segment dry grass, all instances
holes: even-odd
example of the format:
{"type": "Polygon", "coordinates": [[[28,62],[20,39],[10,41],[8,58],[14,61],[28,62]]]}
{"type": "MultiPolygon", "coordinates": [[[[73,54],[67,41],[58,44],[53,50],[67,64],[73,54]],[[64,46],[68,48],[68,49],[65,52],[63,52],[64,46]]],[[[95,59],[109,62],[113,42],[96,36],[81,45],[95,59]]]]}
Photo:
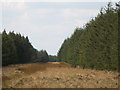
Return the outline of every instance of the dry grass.
{"type": "Polygon", "coordinates": [[[118,74],[117,72],[105,71],[94,70],[88,69],[72,68],[70,64],[64,63],[63,62],[59,63],[53,62],[48,63],[26,64],[14,65],[6,67],[3,68],[3,88],[7,87],[24,88],[117,88],[118,86],[118,74]]]}

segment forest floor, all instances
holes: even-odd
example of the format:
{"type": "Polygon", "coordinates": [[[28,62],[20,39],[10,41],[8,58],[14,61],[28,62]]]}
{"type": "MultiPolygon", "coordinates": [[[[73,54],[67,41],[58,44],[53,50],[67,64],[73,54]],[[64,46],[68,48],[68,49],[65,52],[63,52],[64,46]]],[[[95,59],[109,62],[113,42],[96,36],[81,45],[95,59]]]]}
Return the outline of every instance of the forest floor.
{"type": "Polygon", "coordinates": [[[71,65],[63,62],[50,62],[48,63],[40,63],[26,64],[12,65],[5,67],[2,68],[2,87],[5,88],[118,88],[118,82],[119,74],[116,72],[108,71],[104,71],[87,69],[75,68],[71,67],[71,65]]]}

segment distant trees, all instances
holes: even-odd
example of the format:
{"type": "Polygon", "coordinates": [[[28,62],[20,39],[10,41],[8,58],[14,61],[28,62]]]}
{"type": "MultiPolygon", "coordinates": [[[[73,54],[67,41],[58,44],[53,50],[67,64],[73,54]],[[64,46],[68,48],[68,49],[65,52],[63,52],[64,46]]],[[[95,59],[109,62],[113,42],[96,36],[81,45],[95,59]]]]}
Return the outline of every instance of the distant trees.
{"type": "Polygon", "coordinates": [[[48,62],[49,61],[49,57],[47,52],[45,51],[47,50],[40,50],[42,51],[38,51],[37,56],[36,62],[48,62]]]}
{"type": "Polygon", "coordinates": [[[58,60],[58,57],[54,55],[53,57],[53,55],[49,55],[49,62],[60,62],[60,60],[58,60]]]}
{"type": "Polygon", "coordinates": [[[109,3],[107,8],[103,8],[95,19],[93,19],[86,24],[84,28],[76,28],[76,29],[73,35],[69,38],[65,40],[60,49],[58,53],[58,57],[59,59],[72,64],[73,66],[77,66],[78,65],[84,68],[92,68],[99,69],[104,70],[102,69],[111,70],[118,70],[118,16],[119,8],[120,8],[118,4],[117,3],[116,8],[112,8],[112,7],[111,3],[109,3]]]}
{"type": "Polygon", "coordinates": [[[29,41],[28,37],[21,36],[21,34],[15,34],[14,32],[10,32],[7,34],[5,30],[2,33],[2,66],[5,66],[11,64],[15,64],[24,63],[33,62],[37,60],[41,62],[47,62],[49,59],[49,57],[46,51],[42,51],[44,50],[40,51],[40,52],[35,49],[34,48],[29,41]]]}

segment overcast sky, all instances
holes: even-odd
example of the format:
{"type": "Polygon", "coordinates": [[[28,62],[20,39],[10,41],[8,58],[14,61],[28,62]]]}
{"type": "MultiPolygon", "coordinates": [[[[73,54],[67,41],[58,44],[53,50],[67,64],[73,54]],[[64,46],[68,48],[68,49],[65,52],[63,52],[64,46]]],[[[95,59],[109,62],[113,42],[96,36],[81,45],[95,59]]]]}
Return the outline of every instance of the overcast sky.
{"type": "Polygon", "coordinates": [[[101,7],[102,7],[106,6],[107,2],[101,2],[103,3],[97,2],[98,3],[92,2],[70,2],[72,3],[64,2],[60,2],[56,3],[52,2],[14,2],[10,2],[6,3],[3,3],[2,10],[2,30],[5,28],[7,32],[10,31],[14,31],[18,33],[20,32],[22,35],[27,36],[29,37],[30,41],[34,47],[35,48],[38,50],[45,49],[43,50],[47,50],[48,54],[55,55],[56,55],[63,42],[66,38],[71,36],[71,35],[74,31],[76,27],[83,27],[84,24],[97,15],[101,7]]]}

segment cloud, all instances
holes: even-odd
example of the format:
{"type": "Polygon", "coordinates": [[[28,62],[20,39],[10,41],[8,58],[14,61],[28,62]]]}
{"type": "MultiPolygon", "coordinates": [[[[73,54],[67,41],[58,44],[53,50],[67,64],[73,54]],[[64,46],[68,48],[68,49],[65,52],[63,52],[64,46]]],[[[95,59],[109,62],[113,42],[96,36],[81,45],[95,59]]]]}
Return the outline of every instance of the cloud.
{"type": "MultiPolygon", "coordinates": [[[[2,26],[2,4],[0,2],[0,27],[3,27],[2,26]]],[[[0,28],[1,29],[3,28],[0,28]]]]}
{"type": "Polygon", "coordinates": [[[76,8],[70,9],[69,8],[61,10],[61,16],[65,19],[75,18],[82,17],[94,17],[96,15],[98,15],[96,14],[100,11],[99,10],[89,9],[80,9],[76,8]]]}
{"type": "Polygon", "coordinates": [[[29,13],[30,17],[40,19],[44,19],[48,17],[49,17],[49,16],[53,11],[54,13],[54,9],[44,8],[36,8],[38,9],[33,9],[28,12],[28,15],[29,13]]]}
{"type": "MultiPolygon", "coordinates": [[[[109,2],[110,0],[0,0],[3,2],[109,2]]],[[[119,2],[119,0],[111,0],[112,3],[113,2],[119,2]]]]}
{"type": "Polygon", "coordinates": [[[87,22],[87,20],[75,20],[74,26],[77,27],[83,27],[87,22]]]}
{"type": "Polygon", "coordinates": [[[12,11],[22,11],[26,9],[27,7],[26,3],[24,2],[2,2],[2,8],[3,10],[12,11]]]}
{"type": "Polygon", "coordinates": [[[26,36],[29,36],[30,40],[34,47],[40,50],[41,49],[45,49],[47,50],[49,54],[56,54],[56,53],[60,47],[65,38],[70,37],[70,35],[75,31],[73,30],[77,27],[81,27],[88,21],[90,17],[93,17],[97,15],[98,11],[99,10],[93,9],[87,9],[69,8],[57,8],[59,9],[53,8],[40,8],[38,7],[34,8],[30,6],[26,3],[9,3],[5,5],[4,6],[3,27],[6,28],[7,31],[14,30],[14,31],[19,33],[19,32],[26,36]],[[9,17],[12,16],[14,17],[9,17]]]}

